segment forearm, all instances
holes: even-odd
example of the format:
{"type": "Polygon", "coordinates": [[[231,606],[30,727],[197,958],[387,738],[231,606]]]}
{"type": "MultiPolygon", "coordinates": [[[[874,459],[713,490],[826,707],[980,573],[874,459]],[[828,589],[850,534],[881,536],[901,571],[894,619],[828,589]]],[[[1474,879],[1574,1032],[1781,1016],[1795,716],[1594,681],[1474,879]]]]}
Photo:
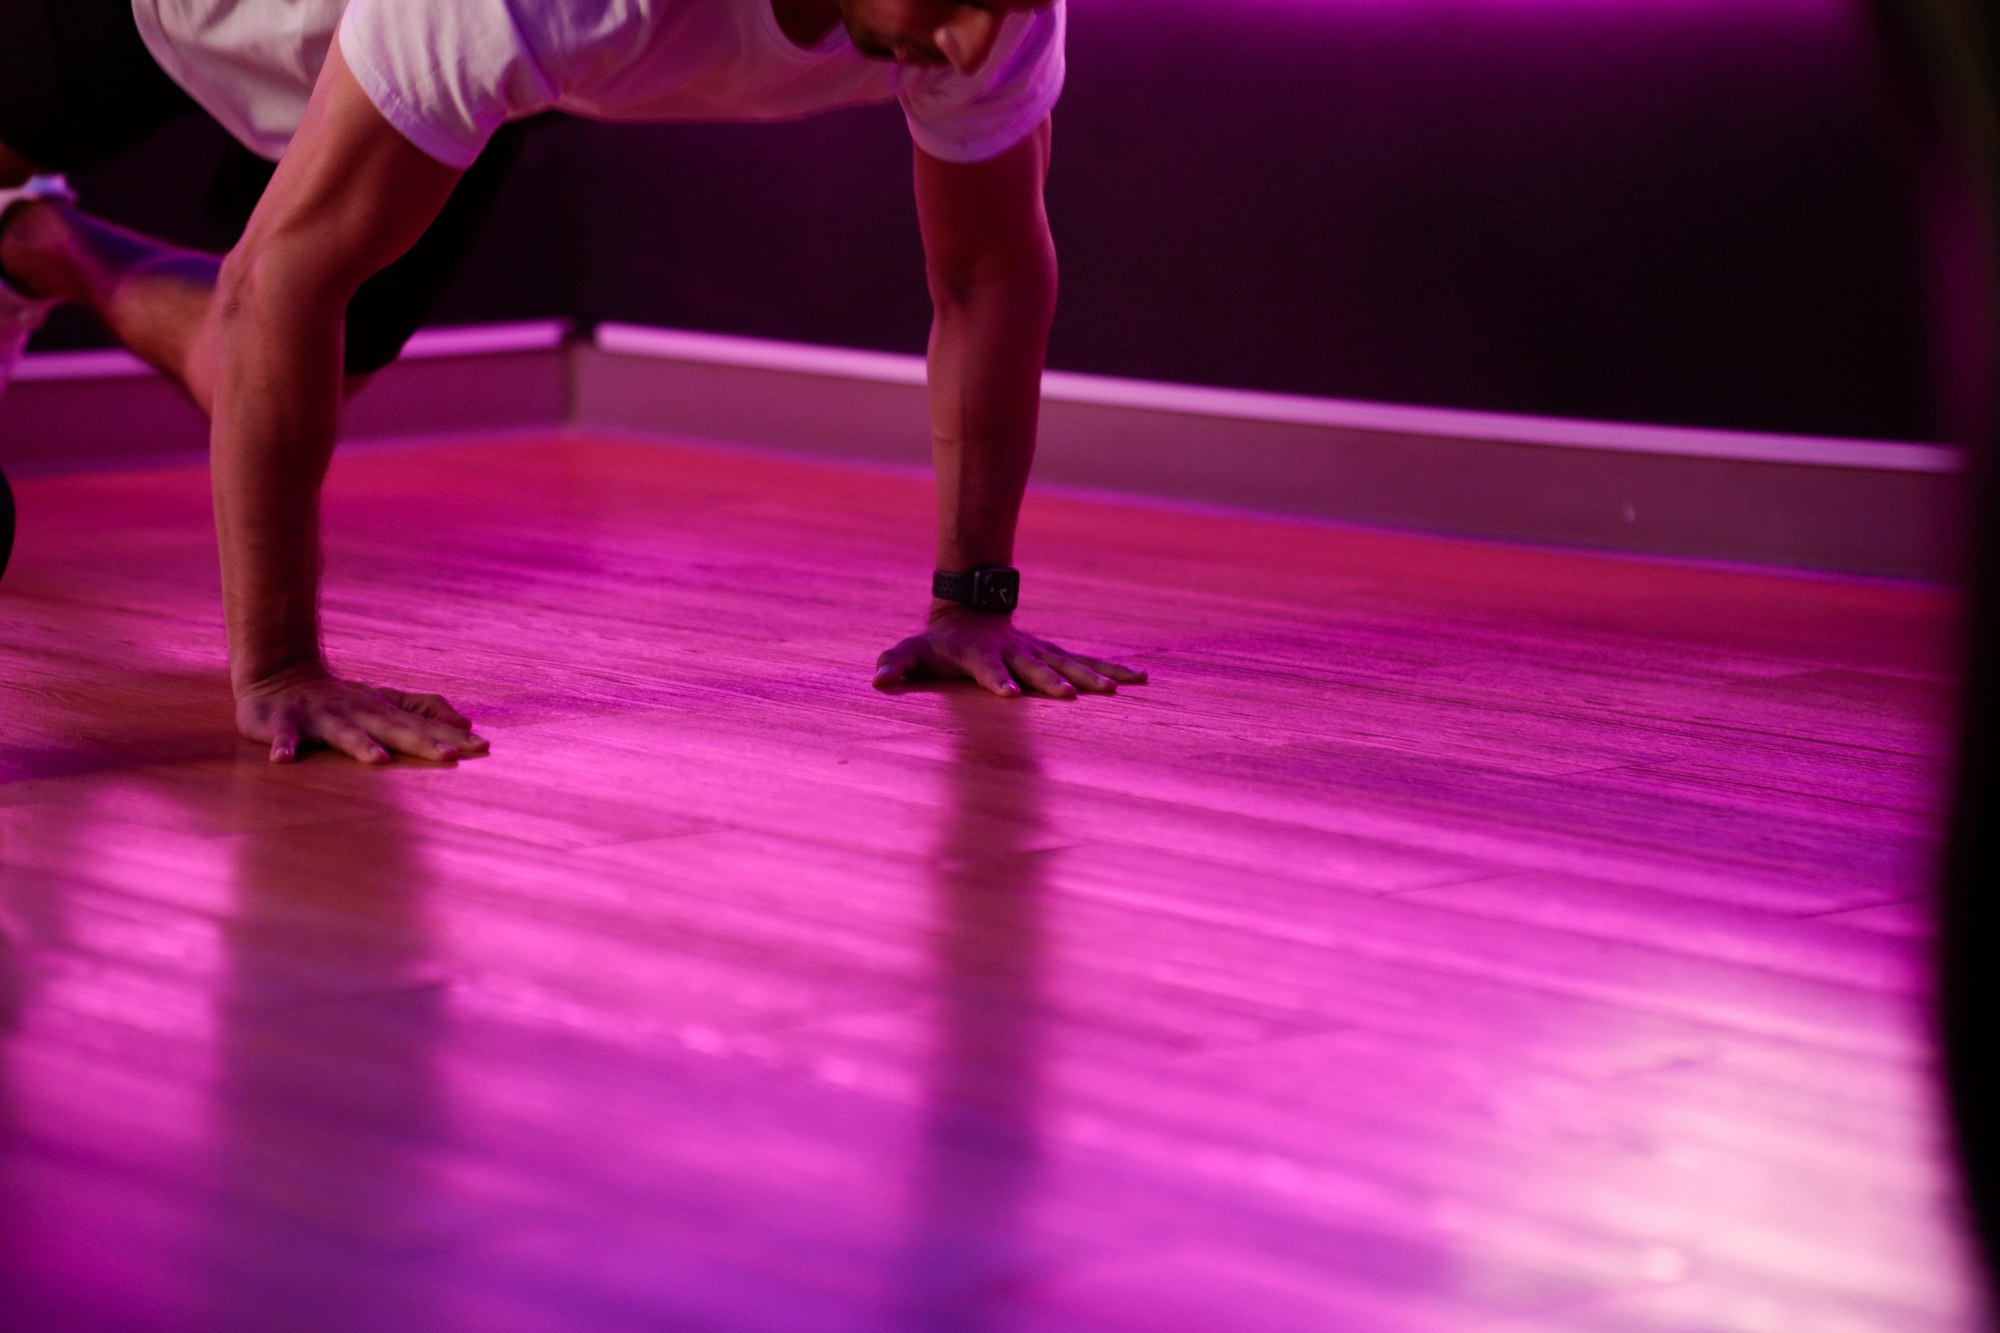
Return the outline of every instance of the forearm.
{"type": "MultiPolygon", "coordinates": [[[[1047,123],[995,158],[955,164],[916,150],[916,198],[935,313],[929,360],[937,496],[937,566],[950,571],[1013,561],[1017,523],[1036,447],[1043,366],[1057,292],[1056,257],[1042,200],[1050,156],[1051,126],[1047,123]]],[[[1080,691],[1103,693],[1146,679],[1143,672],[1069,652],[1017,628],[1010,616],[971,611],[957,603],[933,599],[927,628],[895,645],[878,660],[875,683],[889,689],[920,678],[970,678],[997,695],[1017,696],[1024,691],[1070,699],[1080,691]]]]}
{"type": "MultiPolygon", "coordinates": [[[[938,497],[937,561],[939,568],[961,570],[987,563],[1012,563],[1016,527],[1036,444],[1042,367],[1055,300],[1053,251],[1044,244],[1039,261],[1024,267],[1008,264],[1006,281],[964,284],[939,298],[930,355],[938,497]]],[[[1069,700],[1082,692],[1101,694],[1146,680],[1145,672],[1075,653],[1019,629],[1011,616],[970,609],[956,602],[932,598],[926,629],[901,641],[878,658],[875,684],[888,690],[921,678],[969,678],[996,695],[1015,698],[1025,692],[1069,700]]]]}
{"type": "Polygon", "coordinates": [[[997,277],[948,289],[934,283],[936,306],[929,360],[937,498],[937,568],[952,569],[1011,562],[1017,522],[1034,455],[1040,407],[1040,384],[1057,289],[1053,254],[1030,255],[997,277]]]}
{"type": "Polygon", "coordinates": [[[213,331],[219,351],[212,437],[212,476],[233,686],[237,692],[291,670],[319,667],[319,492],[334,444],[339,404],[342,302],[334,292],[283,269],[282,261],[270,257],[253,262],[234,255],[226,268],[213,331]]]}

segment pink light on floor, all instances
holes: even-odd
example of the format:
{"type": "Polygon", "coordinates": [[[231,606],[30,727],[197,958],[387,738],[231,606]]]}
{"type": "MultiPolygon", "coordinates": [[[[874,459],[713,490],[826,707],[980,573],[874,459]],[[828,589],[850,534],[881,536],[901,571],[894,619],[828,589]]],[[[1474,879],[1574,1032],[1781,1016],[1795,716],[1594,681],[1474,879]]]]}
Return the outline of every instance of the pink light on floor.
{"type": "Polygon", "coordinates": [[[352,455],[328,485],[329,642],[350,670],[441,687],[494,737],[492,758],[458,766],[270,763],[231,736],[218,648],[198,673],[186,655],[218,618],[202,467],[24,482],[34,535],[4,588],[9,780],[0,793],[0,1296],[34,1328],[123,1323],[174,1333],[264,1333],[272,1311],[319,1310],[328,1326],[594,1333],[621,1327],[871,1333],[886,1328],[1155,1333],[1561,1327],[1580,1310],[1600,1329],[1813,1330],[1970,1328],[1977,1295],[1957,1260],[1918,1021],[1950,597],[1907,586],[1708,569],[1036,496],[1021,537],[1043,575],[1036,625],[1153,667],[1154,683],[1105,700],[1006,702],[956,688],[872,691],[867,663],[910,614],[929,488],[908,476],[574,434],[352,455]],[[449,487],[455,504],[413,529],[407,516],[449,487]]]}

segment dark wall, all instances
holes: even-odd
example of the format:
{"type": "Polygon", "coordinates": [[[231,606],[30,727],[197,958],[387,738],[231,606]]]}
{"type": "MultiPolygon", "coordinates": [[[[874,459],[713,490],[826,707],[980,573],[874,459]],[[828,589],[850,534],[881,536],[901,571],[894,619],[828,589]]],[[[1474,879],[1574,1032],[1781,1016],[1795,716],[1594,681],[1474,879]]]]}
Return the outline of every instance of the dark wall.
{"type": "MultiPolygon", "coordinates": [[[[1064,258],[1065,293],[1051,360],[1063,369],[1443,406],[1887,438],[1933,438],[1919,253],[1929,187],[1910,111],[1849,0],[1072,0],[1071,84],[1060,112],[1050,206],[1064,258]]],[[[908,185],[909,148],[895,111],[881,108],[786,126],[542,126],[496,230],[441,316],[452,321],[557,313],[909,351],[923,347],[927,313],[908,185]]],[[[202,138],[192,130],[87,183],[93,201],[126,217],[175,221],[202,138]]]]}
{"type": "Polygon", "coordinates": [[[1159,7],[1172,21],[1151,29],[1078,19],[1067,174],[1056,195],[1075,284],[1058,356],[1113,371],[1365,398],[1592,417],[1881,436],[1924,434],[1917,274],[1913,260],[1914,154],[1859,28],[1834,4],[1660,0],[1219,5],[1181,1],[1159,7]]]}

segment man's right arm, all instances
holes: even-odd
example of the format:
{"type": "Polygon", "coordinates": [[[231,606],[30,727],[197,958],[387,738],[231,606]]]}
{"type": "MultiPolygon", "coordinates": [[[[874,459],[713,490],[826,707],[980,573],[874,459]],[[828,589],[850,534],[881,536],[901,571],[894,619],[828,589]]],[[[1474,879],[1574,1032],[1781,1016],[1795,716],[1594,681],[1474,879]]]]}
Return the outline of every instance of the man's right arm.
{"type": "Polygon", "coordinates": [[[304,120],[236,248],[228,255],[196,355],[213,359],[212,470],[231,667],[239,730],[270,745],[273,760],[290,760],[304,744],[318,740],[364,762],[384,762],[395,753],[445,759],[484,751],[464,718],[437,697],[377,689],[333,677],[322,659],[319,618],[319,492],[334,446],[342,391],[343,327],[347,303],[362,282],[411,246],[440,210],[460,174],[417,150],[382,117],[349,71],[334,42],[304,120]]]}

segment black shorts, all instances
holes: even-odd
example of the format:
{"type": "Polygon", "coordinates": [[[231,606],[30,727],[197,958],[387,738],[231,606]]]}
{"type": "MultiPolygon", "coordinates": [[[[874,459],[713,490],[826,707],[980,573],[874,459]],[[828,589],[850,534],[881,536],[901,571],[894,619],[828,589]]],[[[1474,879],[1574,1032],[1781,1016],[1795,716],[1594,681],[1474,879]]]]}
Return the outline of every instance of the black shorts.
{"type": "MultiPolygon", "coordinates": [[[[47,172],[88,170],[130,149],[177,119],[206,113],[159,69],[140,39],[128,0],[0,0],[0,144],[47,172]]],[[[346,367],[350,373],[370,373],[392,362],[455,277],[489,215],[520,149],[514,126],[506,128],[461,180],[439,217],[412,250],[362,285],[348,309],[346,367]]],[[[213,221],[231,235],[240,234],[274,169],[273,165],[232,142],[205,197],[213,221]]]]}

